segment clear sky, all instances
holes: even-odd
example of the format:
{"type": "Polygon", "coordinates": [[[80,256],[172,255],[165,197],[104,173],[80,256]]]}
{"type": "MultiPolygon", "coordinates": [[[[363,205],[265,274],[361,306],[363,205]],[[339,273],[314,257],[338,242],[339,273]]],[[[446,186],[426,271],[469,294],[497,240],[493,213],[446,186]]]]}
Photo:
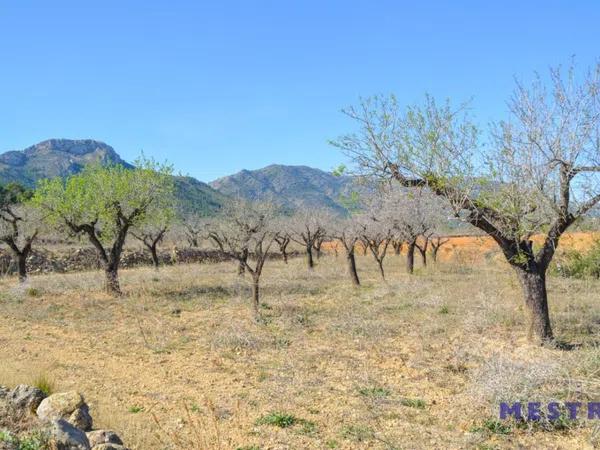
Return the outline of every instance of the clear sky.
{"type": "Polygon", "coordinates": [[[353,126],[338,111],[364,95],[395,93],[402,102],[416,102],[424,92],[461,101],[474,97],[473,108],[482,123],[503,116],[515,76],[525,78],[552,65],[569,62],[573,54],[580,66],[592,65],[600,56],[600,2],[592,0],[568,1],[368,1],[288,0],[268,1],[118,0],[87,1],[79,0],[0,0],[0,151],[23,148],[51,137],[101,139],[114,147],[126,160],[133,160],[143,149],[144,153],[173,163],[176,169],[206,181],[241,170],[259,168],[272,163],[303,164],[328,170],[344,160],[327,142],[353,126]]]}

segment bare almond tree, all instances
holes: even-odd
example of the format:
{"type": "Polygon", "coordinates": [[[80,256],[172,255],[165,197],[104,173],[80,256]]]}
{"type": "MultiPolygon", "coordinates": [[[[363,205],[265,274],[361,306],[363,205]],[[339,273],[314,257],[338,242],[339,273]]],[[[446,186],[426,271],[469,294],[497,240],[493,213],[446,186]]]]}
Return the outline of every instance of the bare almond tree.
{"type": "Polygon", "coordinates": [[[339,218],[331,224],[331,229],[330,234],[332,238],[340,242],[345,251],[346,258],[348,267],[348,271],[352,284],[356,286],[361,285],[357,271],[355,255],[355,251],[358,243],[361,237],[362,228],[358,222],[352,218],[339,218]]]}
{"type": "Polygon", "coordinates": [[[440,248],[444,245],[449,242],[449,238],[444,238],[440,236],[435,235],[430,239],[431,247],[431,255],[434,263],[436,263],[437,262],[438,252],[440,248]]]}
{"type": "Polygon", "coordinates": [[[288,257],[287,248],[291,241],[291,239],[288,232],[284,231],[278,231],[275,237],[275,241],[278,246],[280,252],[282,256],[284,263],[288,265],[288,257]]]}
{"type": "Polygon", "coordinates": [[[260,279],[269,251],[275,239],[277,231],[273,228],[276,210],[271,204],[267,203],[250,202],[242,199],[236,199],[225,204],[219,213],[218,218],[209,225],[212,238],[226,255],[239,262],[252,277],[253,294],[252,298],[253,308],[256,318],[260,319],[260,279]]]}
{"type": "Polygon", "coordinates": [[[146,227],[141,230],[131,232],[132,236],[141,242],[147,248],[151,255],[153,266],[158,271],[160,264],[157,247],[159,243],[163,240],[168,229],[168,225],[156,225],[158,226],[146,227]]]}
{"type": "Polygon", "coordinates": [[[402,190],[398,189],[391,189],[386,198],[388,204],[387,208],[393,212],[395,240],[407,242],[406,270],[411,275],[414,271],[414,260],[415,250],[419,251],[424,267],[427,263],[426,256],[430,238],[443,217],[443,204],[427,189],[402,190]]]}
{"type": "Polygon", "coordinates": [[[38,211],[23,203],[30,197],[30,193],[25,189],[18,185],[14,184],[10,184],[5,187],[0,187],[0,241],[8,246],[17,264],[19,281],[22,283],[26,281],[27,277],[27,273],[26,262],[32,248],[32,244],[38,235],[40,224],[39,215],[38,211]]]}
{"type": "Polygon", "coordinates": [[[326,234],[326,225],[331,222],[331,214],[324,211],[309,211],[303,210],[295,213],[290,222],[290,239],[295,242],[304,247],[306,254],[307,266],[309,270],[313,270],[314,264],[313,252],[317,240],[322,239],[326,234]]]}
{"type": "Polygon", "coordinates": [[[432,97],[426,97],[424,105],[401,108],[394,97],[376,97],[364,100],[357,106],[348,109],[344,112],[358,123],[360,131],[340,138],[335,144],[350,156],[364,172],[395,181],[406,187],[428,187],[437,195],[447,199],[457,215],[492,237],[519,278],[530,319],[529,336],[534,336],[542,343],[553,342],[553,336],[547,299],[546,272],[558,246],[561,235],[574,223],[592,210],[600,200],[600,64],[580,76],[572,67],[566,71],[560,68],[551,69],[547,80],[537,75],[529,86],[518,82],[509,104],[509,119],[492,126],[485,147],[482,143],[482,134],[471,120],[465,107],[453,108],[449,102],[438,104],[432,97]],[[542,244],[535,249],[531,238],[535,233],[542,236],[542,244]]]}
{"type": "Polygon", "coordinates": [[[181,224],[183,228],[183,233],[190,247],[194,248],[198,248],[206,231],[207,219],[197,214],[187,214],[181,219],[181,224]]]}
{"type": "Polygon", "coordinates": [[[401,255],[402,249],[404,245],[404,243],[401,239],[393,238],[391,244],[394,250],[394,254],[397,256],[401,255]]]}
{"type": "Polygon", "coordinates": [[[366,200],[366,207],[365,211],[357,216],[357,220],[360,228],[360,234],[362,241],[368,248],[376,262],[382,279],[385,280],[385,273],[383,263],[385,257],[389,246],[393,240],[394,222],[392,218],[392,212],[389,208],[390,204],[386,196],[382,194],[366,200]]]}

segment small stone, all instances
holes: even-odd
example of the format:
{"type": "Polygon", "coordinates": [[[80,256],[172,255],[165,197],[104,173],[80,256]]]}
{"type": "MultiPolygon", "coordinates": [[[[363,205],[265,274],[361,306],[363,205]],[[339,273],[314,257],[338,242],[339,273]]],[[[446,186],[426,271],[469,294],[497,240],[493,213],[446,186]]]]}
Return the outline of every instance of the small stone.
{"type": "Polygon", "coordinates": [[[104,444],[100,444],[96,446],[93,447],[92,450],[128,450],[125,446],[118,444],[110,443],[106,443],[104,444]]]}
{"type": "Polygon", "coordinates": [[[110,430],[97,430],[86,433],[91,446],[93,448],[101,444],[114,444],[123,445],[123,443],[119,436],[114,432],[110,430]]]}
{"type": "Polygon", "coordinates": [[[46,396],[40,389],[26,385],[19,385],[9,392],[6,398],[10,404],[19,409],[23,409],[34,412],[46,396]]]}
{"type": "Polygon", "coordinates": [[[10,389],[4,386],[1,386],[0,384],[0,399],[5,399],[8,395],[10,393],[10,389]]]}
{"type": "Polygon", "coordinates": [[[53,422],[50,431],[50,441],[56,450],[91,450],[91,448],[86,434],[82,431],[76,428],[65,420],[61,419],[53,422]]]}

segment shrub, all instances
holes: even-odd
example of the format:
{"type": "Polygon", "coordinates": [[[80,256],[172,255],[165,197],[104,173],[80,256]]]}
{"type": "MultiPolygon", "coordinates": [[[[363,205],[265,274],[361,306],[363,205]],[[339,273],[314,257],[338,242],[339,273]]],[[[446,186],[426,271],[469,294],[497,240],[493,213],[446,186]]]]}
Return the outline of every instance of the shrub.
{"type": "Polygon", "coordinates": [[[600,278],[600,240],[596,240],[586,253],[582,253],[574,250],[566,251],[555,260],[551,267],[551,273],[565,277],[582,278],[589,277],[600,278]]]}

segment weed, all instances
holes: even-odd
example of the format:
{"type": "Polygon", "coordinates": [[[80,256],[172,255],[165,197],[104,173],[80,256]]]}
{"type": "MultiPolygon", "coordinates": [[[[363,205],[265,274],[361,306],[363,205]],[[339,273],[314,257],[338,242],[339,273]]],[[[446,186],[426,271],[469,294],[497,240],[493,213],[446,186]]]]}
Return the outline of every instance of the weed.
{"type": "Polygon", "coordinates": [[[276,426],[282,428],[286,428],[292,426],[300,421],[293,415],[281,412],[272,412],[264,416],[263,416],[256,421],[256,425],[269,425],[276,426]]]}
{"type": "Polygon", "coordinates": [[[473,433],[488,432],[494,434],[507,435],[512,432],[512,427],[496,419],[486,419],[480,426],[476,426],[472,427],[469,431],[473,433]]]}
{"type": "Polygon", "coordinates": [[[419,409],[423,409],[426,407],[426,403],[424,400],[420,399],[415,399],[405,398],[400,401],[401,405],[408,407],[419,409]]]}
{"type": "Polygon", "coordinates": [[[375,398],[384,398],[390,395],[390,390],[386,388],[376,386],[378,387],[368,387],[360,388],[358,392],[362,395],[366,397],[375,398]]]}
{"type": "Polygon", "coordinates": [[[55,390],[55,384],[47,375],[43,374],[39,374],[32,382],[33,386],[39,389],[47,396],[51,395],[55,390]]]}
{"type": "Polygon", "coordinates": [[[355,426],[351,425],[343,428],[341,432],[342,437],[346,439],[350,439],[359,442],[364,442],[370,440],[373,436],[373,431],[371,428],[364,426],[355,426]]]}
{"type": "Polygon", "coordinates": [[[41,291],[39,289],[32,287],[28,287],[25,292],[27,296],[32,297],[38,297],[41,295],[41,291]]]}

